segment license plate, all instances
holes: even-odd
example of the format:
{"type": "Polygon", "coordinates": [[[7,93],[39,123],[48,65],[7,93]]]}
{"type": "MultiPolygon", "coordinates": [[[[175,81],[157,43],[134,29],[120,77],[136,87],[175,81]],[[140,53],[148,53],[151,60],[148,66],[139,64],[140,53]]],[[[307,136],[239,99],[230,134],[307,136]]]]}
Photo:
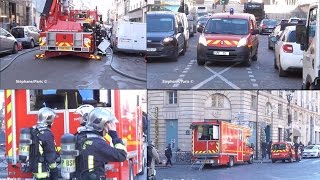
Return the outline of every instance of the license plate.
{"type": "Polygon", "coordinates": [[[147,48],[147,51],[156,51],[156,48],[147,48]]]}
{"type": "Polygon", "coordinates": [[[58,47],[58,50],[63,51],[72,51],[72,47],[58,47]]]}
{"type": "Polygon", "coordinates": [[[120,39],[120,42],[130,42],[130,39],[120,39]]]}
{"type": "Polygon", "coordinates": [[[229,55],[229,52],[223,51],[214,51],[213,54],[216,55],[229,55]]]}

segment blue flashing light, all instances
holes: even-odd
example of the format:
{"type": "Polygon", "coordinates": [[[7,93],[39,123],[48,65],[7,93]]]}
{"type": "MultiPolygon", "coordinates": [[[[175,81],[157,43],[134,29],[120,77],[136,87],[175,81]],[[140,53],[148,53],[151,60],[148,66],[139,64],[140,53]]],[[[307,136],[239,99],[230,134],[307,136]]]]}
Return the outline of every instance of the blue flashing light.
{"type": "Polygon", "coordinates": [[[230,8],[230,15],[233,15],[234,13],[234,8],[230,8]]]}

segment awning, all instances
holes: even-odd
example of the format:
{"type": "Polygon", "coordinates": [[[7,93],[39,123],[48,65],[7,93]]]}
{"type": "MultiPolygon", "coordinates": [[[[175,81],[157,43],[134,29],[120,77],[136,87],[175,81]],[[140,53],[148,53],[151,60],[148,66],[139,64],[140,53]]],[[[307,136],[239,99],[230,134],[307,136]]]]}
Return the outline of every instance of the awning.
{"type": "Polygon", "coordinates": [[[294,128],[293,129],[293,136],[301,137],[301,134],[299,130],[294,128]]]}

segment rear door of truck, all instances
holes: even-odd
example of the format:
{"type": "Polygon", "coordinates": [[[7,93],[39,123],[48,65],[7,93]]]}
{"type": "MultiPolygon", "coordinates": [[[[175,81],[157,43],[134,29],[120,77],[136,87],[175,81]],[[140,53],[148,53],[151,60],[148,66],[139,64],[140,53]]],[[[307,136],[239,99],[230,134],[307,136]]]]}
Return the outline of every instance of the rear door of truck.
{"type": "Polygon", "coordinates": [[[128,22],[119,22],[118,25],[118,31],[117,29],[118,37],[118,49],[129,50],[133,49],[133,39],[135,33],[137,33],[133,30],[135,30],[135,24],[128,22]]]}

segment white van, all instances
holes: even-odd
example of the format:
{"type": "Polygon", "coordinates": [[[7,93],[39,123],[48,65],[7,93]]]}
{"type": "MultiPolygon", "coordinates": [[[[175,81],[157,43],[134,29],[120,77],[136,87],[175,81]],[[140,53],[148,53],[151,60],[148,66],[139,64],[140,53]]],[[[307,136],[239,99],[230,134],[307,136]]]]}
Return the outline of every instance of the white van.
{"type": "Polygon", "coordinates": [[[297,39],[297,43],[301,44],[301,50],[303,50],[303,89],[320,89],[320,27],[319,29],[320,21],[320,1],[317,2],[310,5],[306,25],[297,25],[297,31],[296,29],[297,39]]]}
{"type": "Polygon", "coordinates": [[[185,39],[187,43],[187,48],[189,45],[188,40],[189,42],[190,32],[189,25],[187,17],[185,13],[179,13],[179,18],[180,16],[182,23],[183,28],[184,26],[184,33],[185,39]]]}
{"type": "Polygon", "coordinates": [[[142,53],[146,52],[146,23],[134,22],[128,22],[122,21],[124,22],[116,22],[113,27],[112,30],[111,42],[113,49],[114,52],[121,51],[121,52],[136,53],[142,53]]]}

